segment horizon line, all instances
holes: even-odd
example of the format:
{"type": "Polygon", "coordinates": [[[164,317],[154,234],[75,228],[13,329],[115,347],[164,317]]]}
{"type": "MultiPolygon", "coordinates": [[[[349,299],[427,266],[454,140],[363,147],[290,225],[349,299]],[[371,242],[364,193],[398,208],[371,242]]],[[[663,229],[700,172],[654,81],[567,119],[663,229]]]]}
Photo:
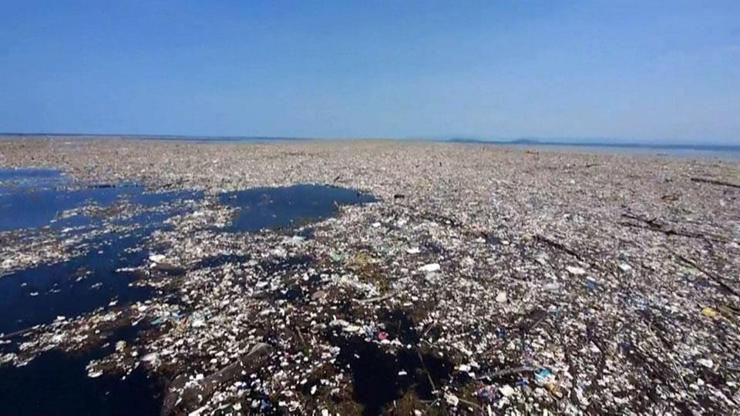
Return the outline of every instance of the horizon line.
{"type": "Polygon", "coordinates": [[[614,146],[619,147],[630,146],[653,147],[705,147],[735,149],[740,149],[740,142],[736,144],[716,142],[709,142],[699,139],[685,142],[675,141],[658,142],[654,139],[630,139],[607,137],[530,136],[506,137],[487,137],[460,135],[427,135],[396,137],[348,136],[281,136],[259,135],[213,135],[179,134],[119,133],[82,133],[60,132],[0,132],[0,137],[17,136],[39,137],[43,136],[62,137],[140,138],[146,138],[172,140],[182,139],[191,140],[282,140],[300,141],[321,140],[388,140],[409,141],[413,140],[439,142],[476,143],[527,145],[565,145],[588,146],[614,146]]]}

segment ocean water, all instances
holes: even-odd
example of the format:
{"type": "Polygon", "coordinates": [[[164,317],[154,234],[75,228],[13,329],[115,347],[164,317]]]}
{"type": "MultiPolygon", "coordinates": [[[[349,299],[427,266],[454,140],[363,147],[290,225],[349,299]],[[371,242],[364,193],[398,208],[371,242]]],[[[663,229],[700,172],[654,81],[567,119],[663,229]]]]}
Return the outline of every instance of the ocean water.
{"type": "Polygon", "coordinates": [[[145,209],[153,208],[187,198],[194,199],[202,198],[201,192],[178,191],[154,193],[146,191],[144,187],[135,184],[93,185],[81,188],[68,188],[72,184],[59,171],[46,169],[0,169],[0,231],[5,231],[49,226],[59,228],[91,225],[97,218],[83,215],[73,215],[60,219],[59,215],[69,210],[91,205],[100,208],[108,208],[117,203],[126,203],[140,206],[145,209]]]}
{"type": "Polygon", "coordinates": [[[372,195],[344,188],[322,185],[301,184],[287,187],[257,188],[220,194],[219,202],[240,209],[227,231],[234,232],[251,232],[263,229],[277,229],[292,228],[329,217],[335,215],[340,205],[348,205],[372,202],[376,200],[372,195]]]}
{"type": "Polygon", "coordinates": [[[47,352],[23,367],[0,367],[0,415],[7,416],[132,416],[158,416],[162,400],[162,387],[159,381],[149,378],[142,370],[137,370],[123,379],[119,376],[102,376],[98,378],[87,377],[86,365],[92,360],[101,358],[110,353],[118,340],[130,341],[136,337],[135,332],[130,330],[111,333],[108,338],[110,342],[108,347],[80,354],[67,354],[57,351],[47,352]]]}
{"type": "MultiPolygon", "coordinates": [[[[15,235],[45,231],[67,239],[72,234],[96,230],[92,237],[83,242],[86,251],[63,262],[37,265],[0,277],[0,334],[13,334],[0,347],[0,353],[15,351],[23,338],[22,331],[35,325],[49,323],[61,316],[72,318],[95,310],[115,307],[150,298],[155,290],[130,285],[137,276],[119,269],[143,265],[149,254],[142,244],[151,231],[168,227],[163,222],[172,215],[186,212],[191,206],[183,202],[204,198],[202,193],[186,191],[151,193],[136,184],[68,188],[69,182],[58,171],[30,169],[16,170],[0,169],[0,234],[12,241],[15,235]],[[83,212],[60,218],[61,213],[83,207],[94,206],[103,210],[113,208],[118,204],[129,204],[140,208],[134,217],[112,218],[89,216],[83,212]]],[[[136,371],[122,380],[120,376],[88,377],[85,368],[89,361],[109,354],[117,340],[132,342],[138,335],[140,328],[126,327],[107,335],[108,345],[75,355],[54,351],[44,353],[23,367],[0,367],[0,415],[28,416],[115,415],[159,415],[163,384],[158,380],[150,378],[142,371],[136,371]]],[[[298,185],[288,187],[251,189],[219,195],[220,202],[239,209],[232,225],[222,232],[252,232],[267,229],[289,229],[335,215],[339,205],[372,202],[374,197],[353,190],[321,185],[298,185]]],[[[233,256],[225,258],[208,258],[191,267],[198,268],[217,267],[225,262],[247,261],[246,257],[233,256]]]]}

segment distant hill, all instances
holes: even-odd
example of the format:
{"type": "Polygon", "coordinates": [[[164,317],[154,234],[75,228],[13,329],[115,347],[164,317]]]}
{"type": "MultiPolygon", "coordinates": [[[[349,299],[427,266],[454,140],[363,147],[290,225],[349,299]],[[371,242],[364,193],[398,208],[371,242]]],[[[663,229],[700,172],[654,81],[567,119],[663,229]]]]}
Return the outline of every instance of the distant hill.
{"type": "Polygon", "coordinates": [[[637,148],[648,149],[681,150],[710,151],[714,151],[721,152],[725,151],[734,152],[740,152],[740,145],[693,144],[666,144],[644,143],[632,143],[601,141],[577,141],[555,140],[542,140],[526,138],[507,140],[491,140],[468,138],[451,138],[444,141],[454,143],[488,144],[493,145],[524,145],[549,146],[599,147],[616,148],[637,148]]]}

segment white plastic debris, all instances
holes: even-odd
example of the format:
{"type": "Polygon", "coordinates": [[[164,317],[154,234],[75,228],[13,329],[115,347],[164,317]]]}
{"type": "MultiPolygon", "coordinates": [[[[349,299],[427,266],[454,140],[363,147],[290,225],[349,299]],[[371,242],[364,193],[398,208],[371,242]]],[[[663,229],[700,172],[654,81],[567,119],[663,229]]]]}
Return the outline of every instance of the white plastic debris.
{"type": "Polygon", "coordinates": [[[427,264],[423,266],[419,267],[419,269],[418,270],[423,272],[430,273],[439,271],[441,268],[439,264],[435,263],[430,263],[432,264],[427,264]]]}
{"type": "Polygon", "coordinates": [[[165,261],[166,260],[166,256],[161,254],[153,254],[149,256],[149,260],[155,263],[160,263],[165,261]]]}
{"type": "Polygon", "coordinates": [[[504,396],[507,397],[511,396],[515,393],[515,389],[510,386],[511,385],[506,384],[499,388],[499,392],[504,396]]]}
{"type": "Polygon", "coordinates": [[[697,363],[707,368],[712,368],[714,365],[713,361],[711,359],[707,359],[701,358],[703,359],[697,359],[697,363]]]}
{"type": "Polygon", "coordinates": [[[575,266],[567,266],[566,269],[568,272],[574,275],[582,275],[586,273],[585,269],[575,266]]]}

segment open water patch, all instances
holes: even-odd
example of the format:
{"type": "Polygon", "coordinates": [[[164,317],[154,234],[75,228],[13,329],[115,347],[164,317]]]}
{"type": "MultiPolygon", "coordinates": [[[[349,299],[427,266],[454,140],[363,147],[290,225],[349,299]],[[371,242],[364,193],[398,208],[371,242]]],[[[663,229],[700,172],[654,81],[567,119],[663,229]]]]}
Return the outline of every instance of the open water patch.
{"type": "Polygon", "coordinates": [[[58,316],[73,317],[112,304],[124,304],[146,299],[150,296],[151,289],[131,286],[133,275],[116,271],[120,268],[140,265],[146,258],[147,254],[142,251],[131,250],[142,238],[141,233],[126,236],[108,235],[96,242],[89,252],[64,262],[53,264],[44,264],[10,274],[0,279],[0,314],[3,318],[0,322],[0,333],[11,333],[39,324],[50,323],[58,316]]]}
{"type": "Polygon", "coordinates": [[[135,184],[109,185],[93,185],[82,187],[71,187],[69,181],[59,171],[43,169],[0,169],[0,232],[45,227],[63,228],[91,225],[102,218],[81,213],[61,217],[64,213],[83,207],[95,207],[99,213],[115,213],[114,204],[129,204],[136,205],[146,210],[181,199],[202,199],[202,193],[187,191],[149,192],[142,186],[135,184]]]}
{"type": "Polygon", "coordinates": [[[226,230],[230,232],[253,232],[265,229],[292,229],[308,223],[328,218],[335,215],[339,206],[361,204],[377,201],[373,195],[345,188],[323,185],[300,184],[284,187],[264,187],[224,193],[219,196],[219,201],[223,204],[240,209],[226,230]]]}
{"type": "Polygon", "coordinates": [[[7,168],[3,169],[0,169],[0,182],[10,186],[14,185],[21,186],[30,182],[36,185],[48,181],[55,182],[61,178],[62,176],[59,170],[43,168],[7,168]]]}
{"type": "Polygon", "coordinates": [[[114,334],[109,347],[79,354],[68,354],[57,351],[51,351],[43,354],[23,367],[0,367],[0,415],[42,415],[47,416],[100,415],[116,416],[133,415],[158,415],[161,405],[161,387],[156,380],[151,380],[141,368],[123,378],[119,375],[104,375],[98,378],[89,378],[85,367],[91,360],[100,358],[110,353],[116,339],[124,339],[131,340],[133,336],[124,334],[118,337],[114,334]]]}
{"type": "Polygon", "coordinates": [[[434,400],[434,389],[450,379],[453,366],[451,362],[432,354],[424,353],[417,349],[400,349],[395,353],[384,351],[379,344],[356,337],[347,339],[338,339],[334,343],[342,349],[337,359],[339,364],[348,367],[352,375],[353,397],[363,408],[363,415],[368,416],[383,414],[389,404],[411,391],[421,400],[434,400]]]}
{"type": "Polygon", "coordinates": [[[165,227],[164,221],[173,215],[183,213],[189,209],[188,201],[202,199],[202,193],[189,191],[149,192],[137,185],[112,186],[96,186],[70,190],[63,186],[48,187],[48,180],[57,179],[56,185],[67,183],[57,171],[25,169],[21,170],[0,170],[0,188],[4,193],[0,195],[0,231],[14,230],[21,233],[32,233],[41,228],[58,232],[58,239],[67,239],[76,235],[80,240],[75,249],[82,252],[66,261],[50,264],[43,264],[10,273],[0,279],[0,333],[15,332],[35,325],[49,323],[59,316],[70,318],[110,305],[129,303],[149,298],[151,290],[132,286],[133,276],[116,270],[141,265],[147,257],[138,247],[152,231],[165,227]],[[72,214],[60,219],[59,215],[73,209],[72,214]]]}
{"type": "MultiPolygon", "coordinates": [[[[39,233],[70,242],[70,258],[60,262],[39,264],[4,275],[0,279],[0,334],[11,334],[1,346],[3,350],[13,351],[25,330],[41,324],[49,324],[61,316],[70,319],[96,310],[121,306],[152,297],[154,289],[131,285],[138,278],[126,269],[142,265],[150,254],[143,247],[146,238],[155,230],[168,228],[165,222],[170,216],[187,213],[203,195],[199,192],[183,191],[149,192],[142,186],[134,184],[83,185],[71,182],[56,170],[24,169],[0,169],[0,230],[9,244],[24,243],[39,233]]],[[[91,415],[158,414],[161,406],[161,389],[139,369],[123,379],[119,376],[88,377],[85,367],[92,360],[110,354],[111,344],[82,353],[44,352],[22,367],[0,366],[0,415],[91,415]]],[[[126,327],[113,336],[127,341],[136,336],[139,327],[126,327]]]]}
{"type": "MultiPolygon", "coordinates": [[[[352,379],[353,399],[363,407],[363,415],[367,416],[387,413],[389,404],[409,394],[422,401],[431,401],[435,399],[435,389],[452,379],[453,364],[448,359],[426,351],[418,347],[390,349],[373,340],[376,336],[370,330],[365,337],[353,336],[347,338],[334,334],[330,335],[333,344],[341,349],[337,359],[339,365],[349,369],[352,379]]],[[[387,338],[396,339],[405,345],[418,344],[419,337],[412,320],[401,310],[391,310],[381,314],[382,330],[387,338]]]]}
{"type": "MultiPolygon", "coordinates": [[[[154,289],[134,286],[137,275],[124,270],[145,264],[149,253],[143,246],[147,237],[155,230],[166,228],[165,220],[173,215],[185,213],[195,206],[188,201],[201,199],[203,194],[184,191],[152,193],[135,184],[74,187],[57,171],[38,171],[0,170],[4,176],[0,176],[0,232],[10,231],[8,241],[42,231],[61,239],[79,237],[74,256],[60,263],[37,265],[5,275],[0,280],[0,333],[17,334],[36,325],[52,323],[59,315],[69,319],[103,308],[117,307],[151,297],[154,289]]],[[[161,406],[160,388],[139,369],[122,380],[120,376],[88,377],[85,367],[92,360],[109,354],[110,345],[80,354],[68,354],[57,351],[42,353],[23,367],[0,367],[0,415],[6,411],[14,415],[79,415],[158,414],[161,406]]],[[[250,232],[266,229],[296,229],[301,225],[333,216],[341,205],[360,204],[375,201],[373,196],[348,189],[316,185],[297,185],[283,188],[260,188],[219,195],[221,203],[240,208],[228,232],[250,232]]],[[[203,259],[199,265],[203,267],[219,267],[227,263],[242,263],[248,256],[232,254],[203,259]]],[[[261,264],[267,274],[293,267],[289,264],[261,264]]],[[[280,295],[297,301],[301,293],[288,291],[280,295]]],[[[13,335],[13,339],[20,340],[23,335],[13,335]]]]}

